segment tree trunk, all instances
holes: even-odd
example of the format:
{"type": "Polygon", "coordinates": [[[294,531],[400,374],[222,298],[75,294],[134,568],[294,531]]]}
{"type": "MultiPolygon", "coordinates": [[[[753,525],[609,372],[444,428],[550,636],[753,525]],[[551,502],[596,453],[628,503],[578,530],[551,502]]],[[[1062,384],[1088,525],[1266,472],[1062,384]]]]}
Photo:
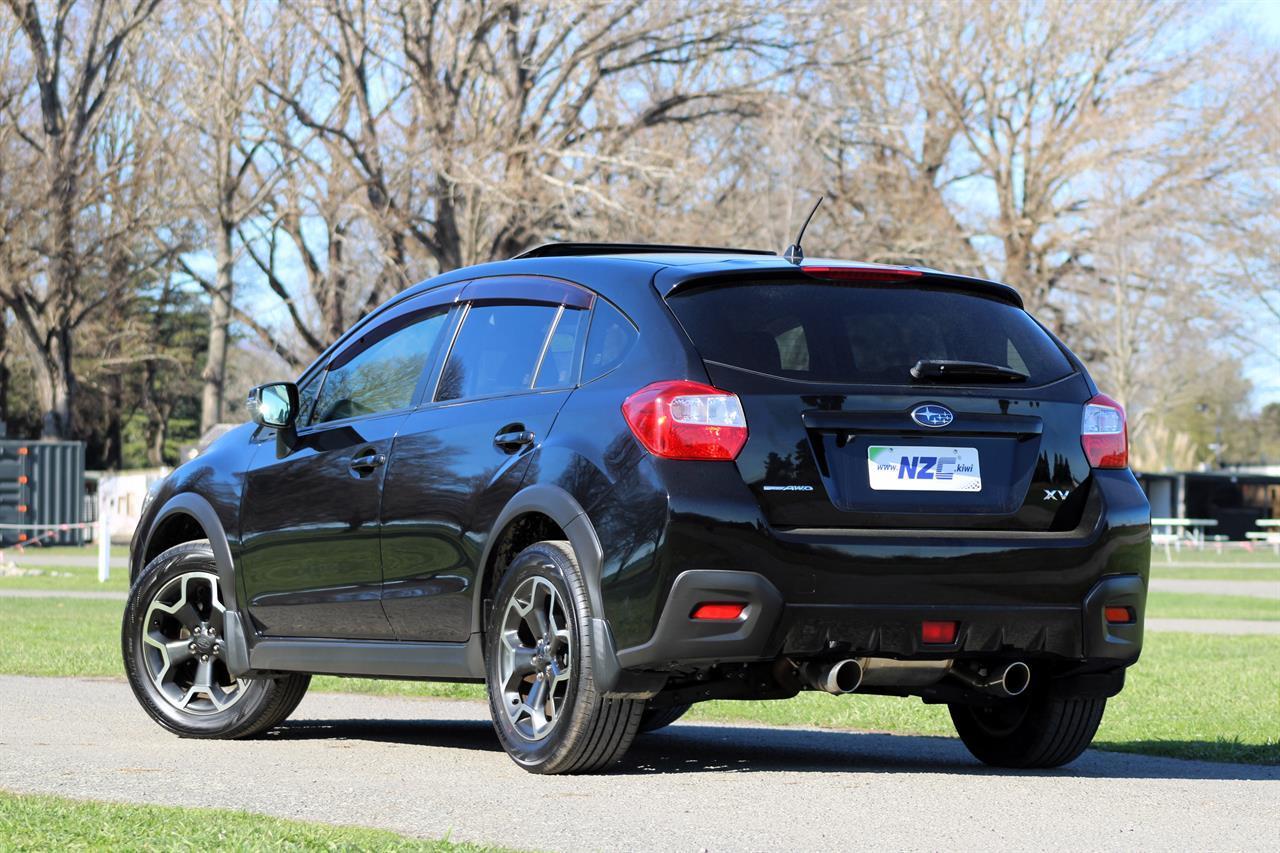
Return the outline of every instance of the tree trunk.
{"type": "Polygon", "coordinates": [[[200,429],[202,435],[213,426],[223,420],[225,397],[225,385],[229,327],[234,290],[232,238],[234,226],[225,220],[221,224],[217,251],[217,276],[210,309],[210,328],[206,364],[202,374],[203,382],[200,429]]]}
{"type": "Polygon", "coordinates": [[[148,420],[148,448],[147,452],[148,464],[152,467],[161,467],[165,465],[164,454],[165,445],[167,440],[168,424],[168,418],[162,413],[158,413],[157,417],[148,420]]]}
{"type": "Polygon", "coordinates": [[[41,412],[41,437],[47,439],[68,439],[73,435],[72,410],[75,388],[75,379],[70,363],[72,347],[70,330],[61,330],[54,335],[50,345],[32,359],[36,382],[36,394],[41,412]]]}
{"type": "Polygon", "coordinates": [[[0,438],[7,433],[9,414],[9,389],[10,373],[8,365],[8,329],[3,310],[0,310],[0,438]]]}
{"type": "Polygon", "coordinates": [[[144,381],[142,387],[142,404],[147,417],[146,438],[148,464],[152,467],[161,467],[164,463],[164,446],[168,431],[169,409],[158,404],[153,394],[157,367],[155,362],[148,360],[144,372],[144,381]]]}
{"type": "Polygon", "coordinates": [[[117,375],[106,378],[107,389],[103,395],[103,404],[106,423],[103,432],[103,441],[101,461],[102,467],[107,470],[119,470],[123,463],[123,430],[122,421],[123,399],[123,382],[121,377],[117,375]]]}
{"type": "Polygon", "coordinates": [[[37,371],[39,396],[42,408],[42,439],[67,439],[73,436],[72,416],[76,384],[73,365],[72,312],[77,296],[80,272],[75,253],[75,214],[78,195],[78,182],[73,155],[60,150],[66,143],[59,139],[58,156],[52,159],[48,167],[50,176],[48,199],[53,214],[52,247],[49,268],[49,287],[52,303],[47,309],[45,325],[48,332],[41,356],[46,365],[45,371],[37,371]]]}

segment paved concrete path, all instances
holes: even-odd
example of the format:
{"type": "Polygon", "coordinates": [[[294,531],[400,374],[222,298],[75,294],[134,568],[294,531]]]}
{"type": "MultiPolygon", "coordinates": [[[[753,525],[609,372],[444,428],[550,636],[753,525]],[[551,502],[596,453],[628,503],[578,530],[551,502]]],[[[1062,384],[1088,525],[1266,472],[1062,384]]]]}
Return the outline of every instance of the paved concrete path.
{"type": "Polygon", "coordinates": [[[866,848],[915,849],[1274,849],[1280,816],[1280,767],[1214,764],[1091,751],[1070,767],[1056,771],[996,772],[976,763],[955,739],[682,723],[639,739],[620,768],[606,776],[537,778],[518,769],[498,748],[482,703],[326,694],[309,695],[291,722],[261,740],[229,742],[178,739],[152,723],[120,681],[0,677],[0,788],[85,798],[243,809],[285,817],[376,826],[411,834],[548,850],[703,850],[866,848]]]}
{"type": "Polygon", "coordinates": [[[1149,587],[1153,591],[1214,595],[1228,595],[1275,599],[1280,599],[1280,581],[1231,580],[1167,579],[1157,577],[1150,580],[1149,587]]]}
{"type": "Polygon", "coordinates": [[[7,589],[0,585],[0,598],[59,598],[124,601],[128,595],[124,592],[120,591],[61,590],[23,589],[7,589]]]}

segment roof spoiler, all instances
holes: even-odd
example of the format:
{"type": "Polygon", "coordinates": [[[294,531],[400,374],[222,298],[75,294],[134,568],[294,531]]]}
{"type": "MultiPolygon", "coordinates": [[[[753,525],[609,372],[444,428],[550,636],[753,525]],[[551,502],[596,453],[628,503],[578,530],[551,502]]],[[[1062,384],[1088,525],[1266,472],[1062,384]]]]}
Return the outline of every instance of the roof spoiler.
{"type": "Polygon", "coordinates": [[[706,254],[739,254],[765,256],[776,256],[776,252],[765,250],[681,245],[672,244],[587,242],[551,242],[537,246],[517,255],[513,259],[621,254],[695,253],[706,254]]]}

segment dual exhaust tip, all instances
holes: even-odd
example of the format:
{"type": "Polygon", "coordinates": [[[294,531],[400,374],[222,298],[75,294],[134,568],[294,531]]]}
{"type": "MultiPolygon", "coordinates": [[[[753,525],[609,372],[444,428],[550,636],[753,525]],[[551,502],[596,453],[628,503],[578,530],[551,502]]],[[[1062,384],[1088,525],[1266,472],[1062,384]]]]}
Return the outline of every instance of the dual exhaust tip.
{"type": "MultiPolygon", "coordinates": [[[[855,692],[862,686],[867,669],[874,669],[877,676],[875,683],[886,686],[900,686],[904,684],[920,684],[918,663],[868,658],[849,658],[831,662],[807,662],[799,668],[800,676],[811,688],[838,695],[855,692]],[[900,680],[893,676],[900,667],[902,671],[900,680]]],[[[1031,668],[1023,661],[990,665],[980,664],[962,668],[953,667],[953,661],[938,661],[934,667],[938,680],[948,673],[974,688],[1009,697],[1021,695],[1030,686],[1031,668]]]]}

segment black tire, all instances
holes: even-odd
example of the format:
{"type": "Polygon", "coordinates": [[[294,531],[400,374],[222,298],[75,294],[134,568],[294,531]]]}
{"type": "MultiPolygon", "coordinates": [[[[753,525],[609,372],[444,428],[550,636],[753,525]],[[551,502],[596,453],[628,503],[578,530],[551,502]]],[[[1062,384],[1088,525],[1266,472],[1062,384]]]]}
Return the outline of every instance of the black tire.
{"type": "Polygon", "coordinates": [[[642,734],[659,730],[672,724],[679,719],[691,708],[691,704],[680,704],[659,708],[646,708],[642,715],[638,731],[642,734]]]}
{"type": "Polygon", "coordinates": [[[183,737],[232,739],[253,737],[284,721],[296,708],[306,692],[311,676],[302,674],[271,678],[232,680],[221,660],[223,649],[213,638],[223,631],[222,615],[214,601],[223,602],[212,548],[206,539],[175,546],[156,557],[144,568],[129,590],[122,623],[122,648],[125,670],[132,690],[145,711],[163,727],[183,737]],[[185,660],[173,665],[169,650],[162,652],[154,642],[169,641],[175,645],[197,640],[210,646],[200,647],[185,660]],[[205,672],[204,678],[226,701],[221,708],[213,692],[200,692],[194,683],[205,672]],[[184,709],[173,696],[185,688],[190,698],[184,709]],[[201,630],[199,638],[187,625],[194,622],[201,630]],[[208,662],[206,670],[201,670],[201,652],[208,662]],[[161,608],[176,607],[175,613],[161,608]]]}
{"type": "Polygon", "coordinates": [[[626,752],[637,732],[645,702],[605,697],[597,687],[592,668],[591,606],[579,565],[568,542],[544,540],[525,549],[512,562],[496,588],[486,636],[486,668],[490,710],[496,734],[508,755],[526,771],[543,774],[595,773],[617,762],[626,752]],[[536,637],[529,626],[540,609],[551,612],[542,619],[550,627],[536,637]],[[555,707],[545,701],[548,692],[553,698],[555,707]]]}
{"type": "Polygon", "coordinates": [[[1005,700],[990,708],[951,704],[949,708],[953,722],[961,739],[972,754],[986,764],[999,767],[1024,769],[1060,767],[1078,758],[1090,744],[1101,722],[1106,704],[1105,698],[1054,697],[1044,688],[1018,698],[1005,700]]]}

